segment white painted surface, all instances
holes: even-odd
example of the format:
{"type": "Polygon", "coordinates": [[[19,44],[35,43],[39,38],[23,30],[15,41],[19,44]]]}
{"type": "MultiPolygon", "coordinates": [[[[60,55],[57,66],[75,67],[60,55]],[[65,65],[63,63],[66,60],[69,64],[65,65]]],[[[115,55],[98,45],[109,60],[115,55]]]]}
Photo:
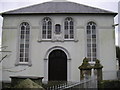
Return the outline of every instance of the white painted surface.
{"type": "Polygon", "coordinates": [[[118,3],[118,24],[119,22],[118,31],[118,44],[120,48],[120,0],[118,3]]]}
{"type": "MultiPolygon", "coordinates": [[[[0,63],[0,90],[2,89],[2,63],[0,63]]],[[[1,54],[0,53],[0,58],[2,58],[1,54]]]]}
{"type": "MultiPolygon", "coordinates": [[[[3,61],[3,67],[8,68],[12,68],[9,70],[16,71],[22,70],[26,68],[28,68],[27,69],[21,72],[11,72],[3,71],[3,80],[7,81],[11,79],[8,77],[12,75],[23,76],[38,76],[45,77],[44,80],[48,80],[48,75],[45,73],[47,73],[48,65],[46,68],[47,63],[48,62],[44,60],[47,52],[50,48],[52,48],[56,46],[59,46],[64,48],[69,52],[71,59],[72,60],[68,61],[68,70],[67,70],[70,75],[68,76],[70,81],[79,81],[80,79],[80,72],[78,68],[82,63],[83,58],[86,57],[86,38],[85,27],[88,21],[94,21],[97,25],[98,42],[97,40],[98,47],[97,45],[98,53],[98,58],[101,62],[104,68],[103,69],[104,72],[103,77],[105,79],[116,79],[116,61],[115,48],[115,44],[114,29],[112,26],[114,23],[113,17],[111,16],[102,16],[82,15],[71,15],[75,22],[76,40],[79,40],[77,41],[53,41],[49,41],[43,42],[45,41],[37,42],[42,39],[40,39],[40,29],[41,31],[40,25],[43,18],[47,16],[40,15],[34,16],[22,16],[16,15],[18,16],[8,16],[4,17],[3,30],[3,46],[8,46],[7,50],[8,50],[12,51],[11,55],[3,61]],[[30,44],[31,46],[30,51],[31,54],[30,59],[31,57],[32,66],[30,67],[22,65],[16,66],[15,65],[17,59],[18,59],[17,55],[18,49],[18,29],[21,22],[26,21],[31,24],[31,40],[30,44]],[[109,71],[115,71],[110,73],[106,73],[109,71]]],[[[58,23],[62,25],[65,18],[69,16],[70,15],[56,15],[58,16],[52,15],[46,15],[51,18],[53,22],[53,25],[58,24],[58,23]]]]}

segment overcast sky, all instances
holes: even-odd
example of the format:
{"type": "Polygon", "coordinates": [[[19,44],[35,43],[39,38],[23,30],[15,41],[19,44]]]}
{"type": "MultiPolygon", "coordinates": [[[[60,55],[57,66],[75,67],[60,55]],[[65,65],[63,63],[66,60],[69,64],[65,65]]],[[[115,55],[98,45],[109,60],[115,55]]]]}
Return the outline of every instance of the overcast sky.
{"type": "MultiPolygon", "coordinates": [[[[0,0],[0,13],[7,11],[12,10],[23,7],[26,7],[27,6],[36,4],[49,1],[53,1],[51,0],[0,0]]],[[[87,5],[103,9],[115,12],[118,12],[118,3],[120,0],[69,0],[67,1],[77,2],[78,3],[87,5]]],[[[0,15],[0,39],[1,37],[2,25],[2,21],[3,21],[2,17],[0,15]]],[[[118,30],[116,27],[116,43],[118,46],[118,39],[117,30],[118,30]]],[[[115,19],[115,23],[118,23],[118,20],[116,15],[115,19]]],[[[60,1],[62,0],[58,0],[60,1]]]]}

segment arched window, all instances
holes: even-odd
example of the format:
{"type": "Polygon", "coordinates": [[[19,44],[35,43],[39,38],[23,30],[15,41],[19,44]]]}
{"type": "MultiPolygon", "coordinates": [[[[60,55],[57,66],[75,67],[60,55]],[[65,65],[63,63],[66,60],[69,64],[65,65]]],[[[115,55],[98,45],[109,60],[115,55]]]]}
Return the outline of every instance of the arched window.
{"type": "Polygon", "coordinates": [[[91,61],[95,61],[97,57],[97,50],[96,45],[97,47],[96,42],[96,24],[95,23],[91,21],[92,22],[88,22],[87,25],[86,30],[87,28],[87,58],[91,61]]]}
{"type": "Polygon", "coordinates": [[[30,25],[26,22],[24,22],[20,24],[20,38],[19,36],[20,40],[19,51],[19,62],[29,62],[29,47],[30,33],[30,25]]]}
{"type": "Polygon", "coordinates": [[[74,22],[72,18],[71,17],[67,17],[64,22],[64,39],[74,39],[74,22]]]}
{"type": "Polygon", "coordinates": [[[42,39],[51,39],[52,37],[52,22],[50,18],[49,17],[45,17],[42,22],[42,39]]]}

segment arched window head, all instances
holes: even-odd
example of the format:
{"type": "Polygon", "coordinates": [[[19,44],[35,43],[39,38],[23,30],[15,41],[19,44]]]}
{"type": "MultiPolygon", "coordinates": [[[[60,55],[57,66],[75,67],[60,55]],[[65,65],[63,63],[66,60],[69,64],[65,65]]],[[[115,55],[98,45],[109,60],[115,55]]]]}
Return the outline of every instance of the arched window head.
{"type": "Polygon", "coordinates": [[[96,45],[97,47],[96,43],[97,45],[96,40],[96,23],[95,23],[91,21],[92,22],[88,22],[86,27],[87,31],[86,29],[87,37],[87,56],[90,61],[95,61],[97,57],[97,49],[96,45]]]}
{"type": "Polygon", "coordinates": [[[71,17],[67,17],[64,22],[64,39],[74,39],[74,22],[72,18],[71,17]]]}
{"type": "Polygon", "coordinates": [[[19,40],[20,38],[19,49],[19,60],[20,64],[22,62],[29,62],[29,46],[30,32],[30,25],[26,22],[24,22],[20,24],[20,33],[19,40]]]}
{"type": "Polygon", "coordinates": [[[42,22],[42,39],[51,39],[52,37],[52,22],[50,18],[49,17],[45,17],[42,22]]]}
{"type": "Polygon", "coordinates": [[[87,34],[96,34],[96,24],[95,23],[91,21],[92,22],[87,23],[87,34]]]}

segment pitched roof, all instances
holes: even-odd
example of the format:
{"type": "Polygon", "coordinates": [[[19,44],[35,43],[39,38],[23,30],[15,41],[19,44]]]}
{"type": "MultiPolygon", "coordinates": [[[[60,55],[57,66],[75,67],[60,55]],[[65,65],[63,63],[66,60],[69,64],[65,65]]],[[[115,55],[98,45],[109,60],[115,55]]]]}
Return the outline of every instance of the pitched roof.
{"type": "Polygon", "coordinates": [[[47,2],[39,4],[31,6],[30,6],[23,8],[19,9],[6,12],[1,15],[9,14],[13,14],[11,15],[16,14],[39,14],[54,13],[72,13],[87,14],[109,14],[114,15],[118,14],[110,11],[109,11],[101,9],[88,6],[72,2],[47,2]]]}

